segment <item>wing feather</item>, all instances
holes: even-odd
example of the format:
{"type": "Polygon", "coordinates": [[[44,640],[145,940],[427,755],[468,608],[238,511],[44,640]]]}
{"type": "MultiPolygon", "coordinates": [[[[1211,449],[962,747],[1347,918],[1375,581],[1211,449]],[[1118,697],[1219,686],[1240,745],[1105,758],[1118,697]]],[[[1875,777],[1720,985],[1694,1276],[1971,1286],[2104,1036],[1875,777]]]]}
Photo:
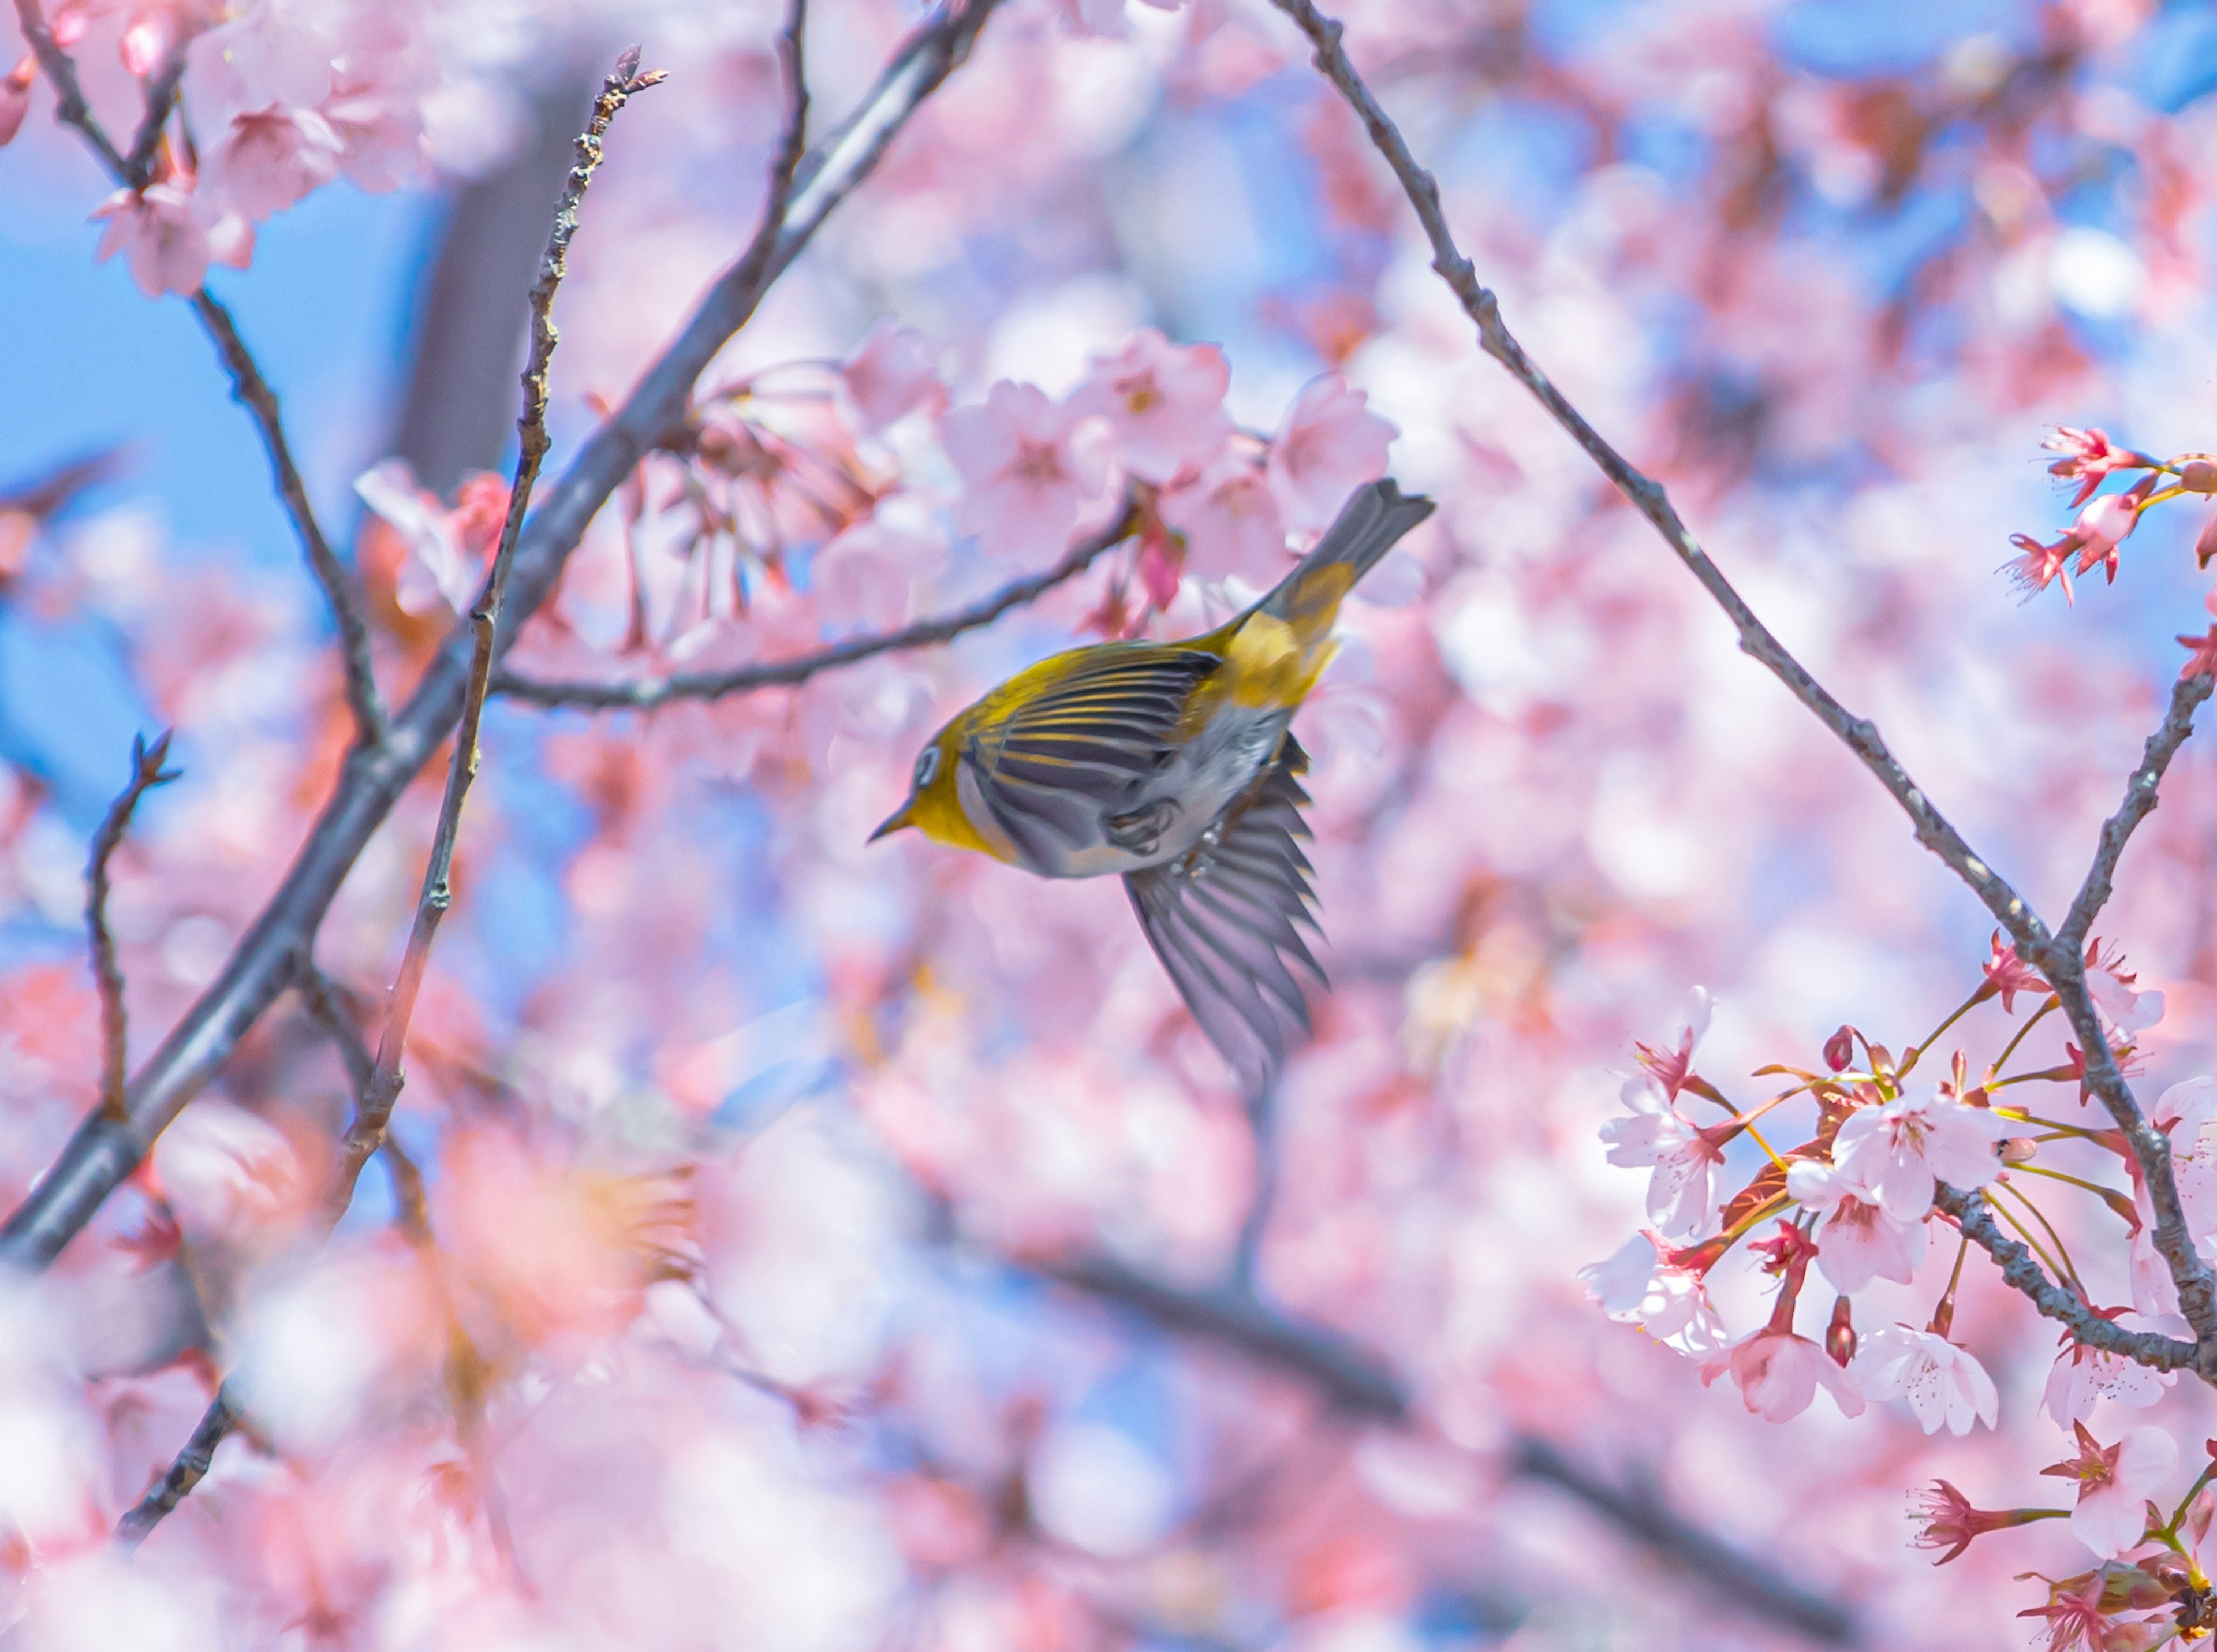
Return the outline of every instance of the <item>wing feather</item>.
{"type": "Polygon", "coordinates": [[[1133,643],[1084,651],[1065,674],[1035,691],[965,751],[979,792],[993,818],[1031,864],[1053,865],[1070,851],[1097,843],[1103,815],[1118,813],[1166,759],[1175,732],[1195,685],[1222,664],[1213,652],[1133,643]]]}
{"type": "Polygon", "coordinates": [[[1202,1030],[1251,1091],[1268,1086],[1281,1063],[1290,1028],[1309,1030],[1309,1015],[1296,968],[1321,986],[1326,979],[1300,931],[1317,931],[1309,864],[1296,839],[1308,833],[1299,811],[1308,798],[1295,777],[1307,768],[1306,754],[1289,733],[1256,788],[1226,813],[1218,841],[1181,858],[1125,876],[1127,888],[1144,933],[1202,1030]]]}

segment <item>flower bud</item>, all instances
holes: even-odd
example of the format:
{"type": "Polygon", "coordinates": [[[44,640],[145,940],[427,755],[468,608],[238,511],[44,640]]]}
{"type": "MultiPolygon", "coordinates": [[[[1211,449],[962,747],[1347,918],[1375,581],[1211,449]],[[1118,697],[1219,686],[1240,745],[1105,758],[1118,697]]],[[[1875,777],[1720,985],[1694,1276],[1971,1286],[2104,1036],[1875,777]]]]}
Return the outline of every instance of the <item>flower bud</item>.
{"type": "Polygon", "coordinates": [[[2217,514],[2213,514],[2204,524],[2196,539],[2195,549],[2198,566],[2206,569],[2213,559],[2217,557],[2217,514]]]}
{"type": "Polygon", "coordinates": [[[1825,1339],[1825,1349],[1836,1363],[1844,1367],[1851,1361],[1856,1350],[1857,1338],[1851,1321],[1851,1305],[1848,1296],[1843,1295],[1837,1297],[1825,1339]]]}
{"type": "Polygon", "coordinates": [[[2207,458],[2197,457],[2189,461],[2179,468],[2179,485],[2186,491],[2205,494],[2217,494],[2217,463],[2207,458]]]}
{"type": "Polygon", "coordinates": [[[1999,1156],[2004,1164],[2015,1166],[2029,1163],[2036,1156],[2037,1144],[2034,1138],[2023,1136],[2011,1136],[2003,1140],[1998,1145],[1999,1156]]]}
{"type": "Polygon", "coordinates": [[[1823,1049],[1824,1058],[1831,1070],[1837,1073],[1846,1069],[1852,1061],[1854,1029],[1843,1024],[1825,1043],[1823,1049]]]}

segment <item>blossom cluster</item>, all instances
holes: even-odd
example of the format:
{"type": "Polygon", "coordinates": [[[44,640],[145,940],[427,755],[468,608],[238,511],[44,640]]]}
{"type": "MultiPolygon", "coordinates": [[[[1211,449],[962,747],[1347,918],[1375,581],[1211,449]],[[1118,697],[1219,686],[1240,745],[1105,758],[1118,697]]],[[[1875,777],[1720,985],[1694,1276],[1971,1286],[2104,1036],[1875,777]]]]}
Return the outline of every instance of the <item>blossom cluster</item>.
{"type": "MultiPolygon", "coordinates": [[[[1670,1043],[1638,1046],[1640,1071],[1622,1086],[1627,1116],[1603,1127],[1610,1163],[1647,1169],[1650,1228],[1582,1275],[1603,1310],[1701,1364],[1705,1383],[1729,1375],[1750,1411],[1781,1423],[1807,1409],[1820,1388],[1850,1417],[1874,1401],[1901,1400],[1926,1434],[1996,1426],[2001,1397],[1978,1356],[1951,1335],[1973,1240],[1960,1231],[1928,1321],[1857,1327],[1853,1303],[1879,1280],[1911,1286],[1924,1281],[1933,1234],[1962,1228],[1967,1198],[2000,1218],[2094,1318],[2164,1334],[2189,1336],[2170,1273],[2152,1242],[2155,1215],[2137,1157],[2107,1119],[2088,1119],[2087,1061],[2068,1038],[2046,1064],[2023,1054],[2035,1027],[2059,1011],[2060,996],[1997,931],[1978,987],[1921,1041],[1896,1053],[1849,1025],[1825,1043],[1821,1067],[1766,1066],[1757,1073],[1794,1081],[1754,1106],[1738,1107],[1694,1066],[1711,1006],[1702,993],[1670,1043]],[[2093,1197],[2124,1225],[2109,1241],[2127,1254],[2131,1302],[2105,1307],[2094,1298],[2058,1224],[2037,1200],[2061,1189],[2093,1197]],[[1734,1335],[1708,1298],[1711,1273],[1742,1245],[1776,1283],[1766,1321],[1734,1335]],[[1977,1075],[1960,1048],[1936,1081],[1914,1077],[1951,1029],[1989,1000],[2010,1018],[2024,995],[2029,1012],[1977,1075]],[[1757,1127],[1782,1108],[1813,1104],[1814,1129],[1801,1145],[1775,1149],[1757,1127]],[[1836,1294],[1817,1337],[1796,1331],[1799,1300],[1813,1273],[1836,1294]],[[1717,1186],[1734,1142],[1757,1147],[1763,1163],[1737,1191],[1717,1186]],[[2127,1177],[2121,1189],[2048,1162],[2090,1153],[2127,1177]],[[2025,1099],[2024,1085],[2060,1086],[2054,1104],[2025,1099]]],[[[1980,1512],[1942,1481],[1923,1504],[1919,1542],[1954,1558],[1980,1534],[2060,1517],[2104,1565],[2051,1586],[2048,1617],[2058,1647],[2075,1645],[2094,1613],[2107,1625],[2089,1646],[2153,1645],[2121,1614],[2163,1607],[2165,1632],[2201,1626],[2210,1588],[2196,1559],[2209,1524],[2211,1468],[2192,1484],[2168,1520],[2142,1512],[2177,1466],[2178,1449],[2161,1428],[2138,1427],[2106,1446],[2086,1426],[2098,1401],[2148,1408],[2176,1381],[2172,1370],[2081,1341],[2066,1328],[2041,1407],[2076,1441],[2077,1453],[2045,1471],[2077,1482],[2072,1507],[1980,1512]]],[[[2205,1130],[2217,1117],[2217,1079],[2193,1078],[2164,1091],[2150,1118],[2169,1139],[2181,1203],[2198,1252],[2217,1256],[2216,1149],[2205,1130]]],[[[2137,1040],[2161,1020],[2165,1001],[2097,938],[2083,963],[2118,1067],[2132,1073],[2137,1040]]]]}
{"type": "MultiPolygon", "coordinates": [[[[119,66],[152,98],[157,87],[173,88],[174,108],[149,108],[154,142],[145,183],[117,189],[93,214],[106,222],[97,256],[121,256],[147,295],[198,291],[212,263],[244,268],[251,259],[257,226],[337,177],[369,189],[389,189],[417,175],[423,141],[423,100],[438,77],[421,36],[388,8],[349,3],[305,9],[267,3],[231,7],[197,0],[156,0],[116,17],[102,0],[69,0],[46,20],[56,45],[68,52],[111,34],[119,66]]],[[[36,59],[27,53],[0,87],[0,145],[16,136],[27,111],[36,59]]]]}
{"type": "MultiPolygon", "coordinates": [[[[1075,534],[1116,518],[1128,493],[1139,508],[1133,544],[1090,623],[1107,636],[1138,635],[1177,603],[1181,588],[1262,590],[1275,581],[1358,484],[1383,474],[1395,430],[1341,374],[1321,374],[1300,389],[1269,437],[1238,430],[1225,406],[1231,368],[1219,346],[1172,343],[1156,329],[1138,330],[1059,399],[1033,384],[999,380],[977,401],[957,406],[937,365],[942,350],[917,331],[883,321],[830,372],[800,364],[767,370],[699,397],[685,430],[639,465],[623,496],[624,625],[584,626],[618,649],[683,660],[730,642],[760,592],[789,594],[806,577],[824,621],[889,628],[911,616],[913,594],[942,572],[955,543],[969,541],[986,561],[1033,572],[1060,558],[1075,534]]],[[[390,460],[358,478],[355,489],[377,517],[379,541],[370,553],[405,615],[461,611],[482,575],[506,499],[499,478],[479,476],[448,505],[418,487],[403,463],[390,460]]]]}

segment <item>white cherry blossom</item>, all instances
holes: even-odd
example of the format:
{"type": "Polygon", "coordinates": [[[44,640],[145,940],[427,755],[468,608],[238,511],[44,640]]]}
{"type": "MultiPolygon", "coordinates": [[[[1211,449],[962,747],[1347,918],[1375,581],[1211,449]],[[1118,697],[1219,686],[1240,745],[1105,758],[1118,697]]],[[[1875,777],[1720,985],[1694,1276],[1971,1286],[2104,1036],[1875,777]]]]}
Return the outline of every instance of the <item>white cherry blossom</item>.
{"type": "Polygon", "coordinates": [[[1926,1252],[1927,1233],[1924,1220],[1901,1220],[1887,1213],[1863,1185],[1833,1166],[1804,1160],[1790,1166],[1787,1181],[1788,1192],[1822,1218],[1816,1232],[1818,1270],[1837,1290],[1851,1295],[1879,1278],[1910,1284],[1926,1252]]]}
{"type": "Polygon", "coordinates": [[[1850,1380],[1866,1400],[1905,1399],[1926,1435],[1944,1426],[1954,1435],[1967,1434],[1975,1420],[1992,1428],[1998,1418],[1998,1395],[1994,1384],[1973,1355],[1936,1333],[1898,1325],[1880,1329],[1868,1338],[1849,1369],[1850,1380]]]}
{"type": "Polygon", "coordinates": [[[1653,1167],[1646,1199],[1647,1215],[1666,1238],[1698,1239],[1715,1231],[1716,1216],[1711,1192],[1711,1172],[1723,1155],[1693,1124],[1680,1115],[1671,1099],[1653,1079],[1642,1075],[1626,1081],[1621,1098],[1632,1116],[1603,1123],[1600,1135],[1609,1148],[1608,1162],[1623,1167],[1653,1167]]]}

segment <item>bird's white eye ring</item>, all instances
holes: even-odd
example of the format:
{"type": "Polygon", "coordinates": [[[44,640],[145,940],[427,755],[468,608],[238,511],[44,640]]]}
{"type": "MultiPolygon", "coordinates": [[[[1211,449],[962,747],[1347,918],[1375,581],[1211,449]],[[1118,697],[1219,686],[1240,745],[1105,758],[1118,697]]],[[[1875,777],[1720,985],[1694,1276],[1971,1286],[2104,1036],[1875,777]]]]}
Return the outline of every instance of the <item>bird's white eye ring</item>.
{"type": "Polygon", "coordinates": [[[937,774],[941,758],[941,752],[936,745],[925,746],[917,760],[912,783],[915,788],[921,789],[930,784],[937,774]]]}

